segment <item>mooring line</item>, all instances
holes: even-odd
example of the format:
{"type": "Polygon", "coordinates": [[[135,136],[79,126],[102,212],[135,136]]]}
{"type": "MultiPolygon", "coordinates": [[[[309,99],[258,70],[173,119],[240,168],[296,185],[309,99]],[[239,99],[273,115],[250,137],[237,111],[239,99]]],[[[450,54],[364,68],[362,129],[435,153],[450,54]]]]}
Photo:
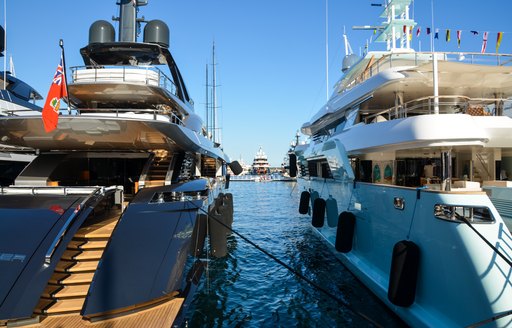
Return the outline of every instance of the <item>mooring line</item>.
{"type": "Polygon", "coordinates": [[[285,263],[281,260],[246,237],[222,222],[217,218],[201,208],[198,209],[203,212],[203,213],[217,221],[217,222],[248,243],[266,255],[279,264],[298,277],[326,295],[335,301],[349,310],[354,314],[358,316],[376,327],[384,327],[372,319],[364,314],[354,309],[351,305],[346,302],[314,282],[299,272],[294,269],[289,265],[285,263]]]}

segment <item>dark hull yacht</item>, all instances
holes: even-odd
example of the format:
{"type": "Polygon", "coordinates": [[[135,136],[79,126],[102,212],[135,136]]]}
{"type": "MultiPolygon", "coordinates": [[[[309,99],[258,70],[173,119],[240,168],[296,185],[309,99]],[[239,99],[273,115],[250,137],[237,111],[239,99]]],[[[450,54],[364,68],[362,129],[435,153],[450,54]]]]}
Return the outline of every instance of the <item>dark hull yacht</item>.
{"type": "MultiPolygon", "coordinates": [[[[228,224],[232,218],[232,196],[224,191],[228,185],[227,165],[237,174],[240,165],[231,161],[220,146],[208,137],[200,119],[196,114],[179,70],[169,50],[169,29],[161,20],[146,22],[143,42],[137,42],[138,8],[147,4],[147,0],[120,0],[119,40],[115,41],[114,27],[108,21],[97,21],[90,27],[89,44],[80,50],[86,66],[70,68],[68,110],[60,110],[57,128],[48,132],[43,126],[40,113],[29,115],[6,115],[0,117],[0,146],[32,149],[38,156],[8,185],[0,189],[0,326],[63,327],[168,327],[179,324],[183,317],[180,312],[201,276],[202,264],[197,258],[203,251],[207,222],[212,215],[228,224]]],[[[213,255],[223,256],[221,247],[212,249],[213,255]]]]}

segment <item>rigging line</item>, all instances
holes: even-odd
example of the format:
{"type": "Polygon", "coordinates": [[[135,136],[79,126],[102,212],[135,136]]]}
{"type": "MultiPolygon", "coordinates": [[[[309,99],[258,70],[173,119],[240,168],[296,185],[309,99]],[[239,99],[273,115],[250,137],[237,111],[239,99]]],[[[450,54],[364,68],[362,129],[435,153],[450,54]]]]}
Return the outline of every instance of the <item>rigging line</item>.
{"type": "Polygon", "coordinates": [[[330,292],[314,282],[281,260],[246,237],[227,225],[222,222],[216,217],[211,215],[203,209],[199,207],[199,210],[206,214],[210,218],[212,218],[218,223],[260,251],[285,268],[290,272],[310,285],[335,301],[346,308],[354,314],[365,320],[376,327],[384,327],[372,319],[364,314],[356,310],[349,304],[345,301],[339,298],[330,292]]]}
{"type": "Polygon", "coordinates": [[[290,193],[290,198],[292,196],[293,192],[294,191],[298,184],[296,181],[293,185],[292,189],[290,193]]]}
{"type": "Polygon", "coordinates": [[[509,310],[497,315],[492,317],[467,326],[465,327],[468,328],[474,328],[490,323],[498,320],[507,316],[512,315],[512,310],[509,310]]]}
{"type": "Polygon", "coordinates": [[[467,218],[462,215],[457,214],[459,213],[454,212],[456,217],[461,220],[469,226],[486,244],[498,255],[512,268],[512,261],[509,259],[502,253],[493,245],[478,231],[473,226],[467,219],[467,218]]]}
{"type": "Polygon", "coordinates": [[[407,235],[407,239],[409,240],[410,239],[411,229],[412,231],[412,226],[414,221],[415,213],[418,201],[418,197],[419,197],[418,193],[422,192],[421,191],[421,188],[417,188],[417,193],[416,199],[414,204],[414,208],[413,208],[411,220],[409,228],[407,235]]]}

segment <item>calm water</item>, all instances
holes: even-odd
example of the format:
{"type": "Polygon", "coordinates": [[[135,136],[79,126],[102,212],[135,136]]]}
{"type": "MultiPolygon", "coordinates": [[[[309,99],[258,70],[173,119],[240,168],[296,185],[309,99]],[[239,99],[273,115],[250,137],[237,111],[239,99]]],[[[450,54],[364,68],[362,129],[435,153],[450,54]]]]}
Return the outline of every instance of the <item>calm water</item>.
{"type": "MultiPolygon", "coordinates": [[[[224,259],[210,259],[208,268],[188,310],[189,327],[373,327],[370,323],[299,278],[288,270],[242,239],[232,235],[228,241],[229,254],[224,259]]],[[[308,217],[300,215],[298,211],[300,192],[294,183],[278,182],[232,182],[230,188],[235,203],[233,229],[246,237],[340,299],[349,304],[352,309],[365,315],[384,327],[400,327],[404,324],[398,319],[335,258],[331,252],[311,230],[308,217]]]]}

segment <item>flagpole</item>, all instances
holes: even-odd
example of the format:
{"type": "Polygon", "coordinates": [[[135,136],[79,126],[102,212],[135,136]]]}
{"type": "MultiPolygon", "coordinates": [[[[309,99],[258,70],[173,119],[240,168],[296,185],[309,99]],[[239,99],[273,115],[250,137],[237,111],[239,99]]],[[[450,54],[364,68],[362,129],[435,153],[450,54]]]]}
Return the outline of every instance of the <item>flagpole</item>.
{"type": "Polygon", "coordinates": [[[65,84],[66,92],[66,100],[68,107],[68,113],[70,116],[71,112],[71,105],[69,99],[68,88],[68,84],[66,74],[65,54],[64,48],[63,39],[60,39],[59,41],[59,45],[61,49],[62,59],[63,71],[63,75],[65,84]]]}

